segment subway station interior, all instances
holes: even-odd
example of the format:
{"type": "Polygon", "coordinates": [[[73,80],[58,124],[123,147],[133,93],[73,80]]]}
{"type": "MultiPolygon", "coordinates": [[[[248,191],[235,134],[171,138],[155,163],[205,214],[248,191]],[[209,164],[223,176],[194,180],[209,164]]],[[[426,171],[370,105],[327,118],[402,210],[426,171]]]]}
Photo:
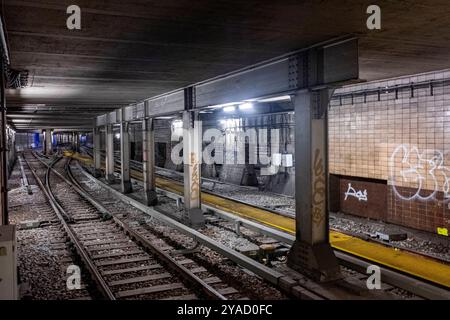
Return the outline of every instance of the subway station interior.
{"type": "Polygon", "coordinates": [[[450,300],[450,141],[450,57],[450,4],[447,0],[389,1],[305,1],[170,0],[164,1],[74,0],[2,0],[0,35],[1,62],[0,145],[0,300],[186,300],[187,305],[197,300],[450,300]]]}

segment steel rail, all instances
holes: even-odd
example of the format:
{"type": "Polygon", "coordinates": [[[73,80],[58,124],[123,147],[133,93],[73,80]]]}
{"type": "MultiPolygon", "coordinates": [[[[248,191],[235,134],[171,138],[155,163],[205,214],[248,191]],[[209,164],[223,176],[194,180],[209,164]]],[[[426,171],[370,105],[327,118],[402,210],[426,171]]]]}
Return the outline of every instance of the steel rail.
{"type": "MultiPolygon", "coordinates": [[[[163,213],[156,210],[152,207],[149,207],[142,203],[121,193],[110,186],[95,178],[85,171],[78,163],[78,167],[83,174],[90,179],[103,187],[116,196],[125,203],[126,203],[151,216],[165,223],[184,234],[192,238],[201,244],[206,246],[233,261],[239,265],[246,268],[267,281],[277,286],[279,289],[288,294],[292,294],[291,288],[300,286],[295,280],[256,261],[216,241],[194,229],[189,227],[178,221],[169,217],[163,213]]],[[[303,290],[307,290],[305,287],[303,290]]]]}
{"type": "MultiPolygon", "coordinates": [[[[52,193],[49,183],[49,178],[51,166],[43,162],[39,159],[37,159],[47,167],[45,179],[47,184],[45,186],[41,179],[26,159],[25,157],[24,159],[26,163],[33,175],[40,188],[43,192],[52,208],[59,219],[71,241],[74,245],[77,252],[83,261],[93,277],[104,297],[110,300],[115,300],[115,297],[98,270],[81,244],[70,226],[68,225],[63,216],[67,214],[57,201],[52,193]]],[[[52,161],[51,165],[53,166],[59,159],[56,161],[52,161]]]]}
{"type": "MultiPolygon", "coordinates": [[[[118,225],[136,242],[155,255],[177,274],[181,274],[183,278],[196,288],[200,289],[210,298],[222,300],[226,300],[228,299],[192,272],[182,265],[178,263],[169,255],[153,245],[150,242],[128,226],[128,225],[118,218],[110,213],[106,208],[87,193],[75,179],[70,169],[70,165],[66,165],[66,171],[70,180],[67,179],[55,170],[52,166],[42,162],[43,164],[47,166],[49,171],[51,170],[54,172],[77,191],[80,195],[98,208],[102,214],[112,218],[114,222],[118,225]]],[[[69,157],[69,163],[71,160],[69,157]]]]}
{"type": "MultiPolygon", "coordinates": [[[[231,200],[235,202],[251,206],[263,210],[276,214],[292,218],[294,218],[296,214],[292,214],[283,210],[278,210],[261,206],[254,204],[250,204],[244,201],[237,198],[220,194],[219,196],[222,198],[231,200]]],[[[213,183],[233,186],[232,183],[225,182],[213,179],[201,177],[202,182],[209,182],[213,183]]],[[[131,169],[142,173],[142,168],[138,165],[143,163],[134,160],[130,160],[130,165],[131,169]]],[[[156,166],[154,168],[164,172],[169,172],[181,177],[182,173],[169,169],[156,166]]],[[[155,171],[155,174],[165,179],[173,181],[178,183],[179,181],[172,177],[168,177],[160,173],[155,171]]],[[[258,190],[258,187],[240,186],[238,187],[249,190],[258,190]]],[[[219,195],[212,190],[208,190],[204,189],[202,192],[213,195],[219,195]]],[[[120,165],[120,159],[119,161],[115,155],[115,161],[118,165],[114,168],[120,170],[119,163],[120,165]]],[[[285,195],[275,194],[285,198],[292,199],[293,197],[285,195]]],[[[138,183],[143,183],[141,181],[134,179],[138,183]]],[[[93,156],[88,152],[87,152],[89,156],[93,156]]],[[[268,194],[274,194],[269,192],[265,192],[268,194]]],[[[163,189],[156,188],[160,190],[163,191],[163,189]]],[[[101,157],[104,157],[103,153],[101,157]]],[[[83,147],[87,149],[87,147],[83,147]]]]}
{"type": "MultiPolygon", "coordinates": [[[[233,184],[225,181],[221,181],[216,179],[201,177],[202,182],[209,182],[215,184],[234,186],[233,184]]],[[[135,160],[130,159],[130,167],[137,171],[142,172],[142,162],[135,160]]],[[[155,166],[155,169],[160,170],[158,171],[168,172],[176,175],[182,177],[184,173],[168,169],[163,167],[155,166]]],[[[92,158],[93,154],[92,148],[85,146],[81,146],[81,149],[84,149],[88,155],[92,158]]],[[[114,159],[118,166],[120,166],[121,161],[120,159],[120,155],[114,154],[114,159]]],[[[249,190],[258,190],[258,187],[250,186],[240,186],[241,188],[249,190]]],[[[105,159],[105,152],[101,150],[101,157],[105,159]]],[[[155,172],[157,175],[164,176],[157,172],[155,172]]],[[[283,196],[288,198],[290,196],[283,196]]]]}
{"type": "Polygon", "coordinates": [[[24,170],[23,165],[22,157],[19,154],[18,157],[20,168],[21,173],[22,177],[23,184],[27,189],[27,193],[30,195],[32,195],[32,190],[27,178],[24,170]]]}

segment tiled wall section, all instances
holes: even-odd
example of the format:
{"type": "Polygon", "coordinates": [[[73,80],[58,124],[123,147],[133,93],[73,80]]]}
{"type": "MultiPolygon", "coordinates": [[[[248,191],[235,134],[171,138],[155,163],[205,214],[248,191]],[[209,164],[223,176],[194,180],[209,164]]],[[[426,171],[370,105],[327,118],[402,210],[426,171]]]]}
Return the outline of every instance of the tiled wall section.
{"type": "Polygon", "coordinates": [[[386,220],[386,185],[378,180],[372,181],[368,181],[364,179],[341,177],[339,187],[340,201],[340,211],[378,220],[386,220]]]}
{"type": "MultiPolygon", "coordinates": [[[[332,100],[329,115],[329,156],[330,174],[387,180],[388,220],[397,223],[434,232],[441,226],[450,229],[450,138],[450,85],[433,87],[433,95],[428,87],[414,90],[413,97],[410,91],[399,92],[397,97],[392,93],[382,93],[378,101],[378,95],[367,95],[365,104],[362,97],[347,98],[340,100],[332,100]],[[449,192],[449,200],[446,199],[446,192],[449,192]]],[[[346,87],[338,92],[344,92],[426,81],[434,79],[450,79],[450,70],[384,81],[346,87]]]]}

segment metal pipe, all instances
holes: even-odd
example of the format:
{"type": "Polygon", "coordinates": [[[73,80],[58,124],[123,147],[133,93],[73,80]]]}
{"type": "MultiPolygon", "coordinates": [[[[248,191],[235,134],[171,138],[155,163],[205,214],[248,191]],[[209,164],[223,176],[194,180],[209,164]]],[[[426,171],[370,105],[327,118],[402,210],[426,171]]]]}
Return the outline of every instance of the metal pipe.
{"type": "Polygon", "coordinates": [[[1,69],[0,82],[1,91],[0,104],[1,111],[0,118],[1,123],[0,144],[0,163],[1,167],[0,178],[0,193],[1,215],[1,225],[5,225],[9,224],[8,209],[7,184],[7,157],[6,124],[6,107],[5,90],[4,67],[5,68],[3,55],[0,59],[0,71],[1,69]]]}

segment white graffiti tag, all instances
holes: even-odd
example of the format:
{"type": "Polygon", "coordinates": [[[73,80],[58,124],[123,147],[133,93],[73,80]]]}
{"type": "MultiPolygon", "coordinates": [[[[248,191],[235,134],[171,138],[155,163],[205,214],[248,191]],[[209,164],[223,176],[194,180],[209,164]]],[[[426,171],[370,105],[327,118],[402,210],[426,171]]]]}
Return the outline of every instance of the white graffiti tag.
{"type": "Polygon", "coordinates": [[[358,201],[366,201],[366,203],[368,199],[367,196],[367,190],[361,191],[362,190],[356,191],[351,185],[351,183],[348,183],[348,188],[346,193],[345,191],[345,196],[344,200],[347,200],[348,196],[352,196],[358,199],[358,201]]]}
{"type": "Polygon", "coordinates": [[[433,150],[427,149],[421,153],[416,146],[403,145],[399,145],[393,152],[389,162],[391,183],[394,191],[398,197],[404,200],[423,200],[423,201],[435,199],[438,192],[442,192],[444,201],[450,200],[449,187],[450,169],[444,165],[445,160],[444,153],[438,150],[433,150]],[[404,186],[414,191],[401,190],[399,186],[404,186]]]}

